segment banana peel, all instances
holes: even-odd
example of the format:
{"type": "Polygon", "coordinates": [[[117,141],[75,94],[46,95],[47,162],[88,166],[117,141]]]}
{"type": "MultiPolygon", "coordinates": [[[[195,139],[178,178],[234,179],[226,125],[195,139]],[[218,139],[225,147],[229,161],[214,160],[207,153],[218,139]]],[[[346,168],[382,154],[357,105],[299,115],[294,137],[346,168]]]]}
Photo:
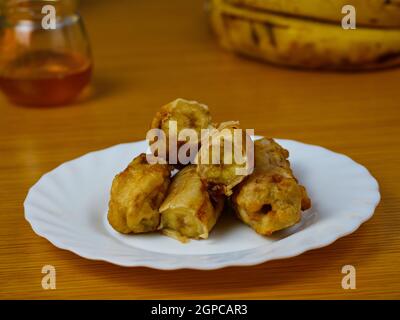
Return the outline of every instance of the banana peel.
{"type": "Polygon", "coordinates": [[[227,49],[248,56],[261,59],[275,64],[295,67],[325,69],[354,70],[365,70],[391,67],[400,64],[400,29],[390,29],[359,27],[354,30],[344,30],[339,23],[328,23],[252,9],[245,9],[222,0],[212,0],[210,4],[210,16],[211,24],[219,39],[222,46],[227,49]]]}
{"type": "Polygon", "coordinates": [[[346,5],[352,5],[356,8],[357,22],[358,27],[364,26],[388,28],[400,28],[400,0],[310,0],[224,0],[229,4],[244,8],[259,10],[265,10],[274,13],[282,14],[331,22],[340,23],[343,17],[342,8],[346,5]]]}

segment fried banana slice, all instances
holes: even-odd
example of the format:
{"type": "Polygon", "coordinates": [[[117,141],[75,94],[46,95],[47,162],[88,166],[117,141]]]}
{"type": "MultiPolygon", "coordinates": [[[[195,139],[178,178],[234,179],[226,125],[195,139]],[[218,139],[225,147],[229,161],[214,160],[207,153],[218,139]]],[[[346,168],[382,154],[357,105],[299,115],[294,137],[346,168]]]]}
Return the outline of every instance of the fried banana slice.
{"type": "Polygon", "coordinates": [[[159,227],[163,233],[182,242],[187,242],[190,238],[197,239],[203,238],[204,239],[208,238],[210,232],[214,226],[223,208],[224,200],[223,196],[214,196],[207,190],[207,186],[202,182],[196,171],[196,165],[189,165],[177,173],[171,184],[166,198],[160,208],[161,218],[161,223],[159,227]]]}
{"type": "Polygon", "coordinates": [[[255,158],[255,168],[253,173],[242,183],[237,187],[231,200],[234,208],[239,218],[260,234],[265,235],[270,235],[274,232],[291,226],[297,223],[301,218],[301,210],[305,210],[311,207],[311,202],[304,187],[299,185],[291,170],[289,161],[287,160],[289,153],[272,139],[257,140],[254,144],[255,158]]]}
{"type": "Polygon", "coordinates": [[[141,154],[133,160],[124,171],[120,173],[114,178],[111,189],[111,195],[109,203],[108,220],[111,226],[117,231],[123,233],[142,233],[156,230],[160,221],[159,208],[166,195],[170,180],[171,169],[169,165],[157,164],[152,165],[148,163],[145,154],[141,154]]]}
{"type": "MultiPolygon", "coordinates": [[[[165,133],[166,156],[168,159],[170,164],[180,164],[178,154],[180,146],[189,141],[177,141],[176,150],[170,150],[170,140],[174,141],[178,139],[182,130],[187,129],[193,129],[196,134],[190,142],[192,144],[196,145],[196,149],[200,142],[201,134],[201,130],[212,127],[210,114],[207,106],[195,101],[190,101],[180,98],[179,98],[163,106],[152,121],[151,126],[152,129],[160,129],[165,133]]],[[[154,141],[150,141],[150,145],[152,146],[154,141]]]]}
{"type": "Polygon", "coordinates": [[[246,150],[253,147],[253,143],[244,131],[239,129],[239,123],[235,121],[228,121],[220,124],[218,128],[213,131],[207,139],[203,139],[201,147],[195,159],[197,166],[197,171],[202,180],[206,181],[213,189],[228,196],[232,194],[232,189],[237,185],[248,175],[252,172],[254,165],[253,159],[250,159],[249,154],[253,155],[253,150],[246,150]],[[235,156],[235,152],[240,156],[239,159],[235,156]]]}

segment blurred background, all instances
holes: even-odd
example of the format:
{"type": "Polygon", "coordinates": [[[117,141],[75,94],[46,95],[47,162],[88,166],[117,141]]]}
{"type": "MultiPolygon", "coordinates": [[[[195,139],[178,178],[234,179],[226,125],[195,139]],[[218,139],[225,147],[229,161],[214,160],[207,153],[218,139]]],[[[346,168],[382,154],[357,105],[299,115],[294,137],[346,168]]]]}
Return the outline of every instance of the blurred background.
{"type": "MultiPolygon", "coordinates": [[[[59,13],[57,30],[35,30],[25,21],[44,17],[36,11],[26,14],[27,8],[42,1],[3,0],[3,9],[8,2],[12,10],[3,10],[3,21],[8,21],[2,29],[1,81],[4,94],[0,96],[2,118],[9,127],[6,133],[16,139],[18,135],[27,134],[19,143],[50,143],[47,139],[41,140],[50,132],[60,132],[66,144],[72,144],[78,130],[79,145],[98,147],[143,138],[153,114],[162,105],[178,97],[198,100],[209,105],[216,121],[229,120],[241,120],[243,126],[256,129],[256,133],[269,136],[288,137],[319,144],[334,143],[339,127],[346,139],[340,143],[351,144],[354,136],[358,144],[372,144],[377,136],[365,136],[367,142],[358,141],[366,130],[362,125],[355,131],[354,127],[364,121],[374,126],[397,117],[398,70],[388,67],[397,65],[400,42],[400,21],[393,18],[387,27],[382,16],[399,15],[399,7],[393,4],[391,15],[374,7],[369,10],[376,15],[363,17],[364,3],[378,4],[384,9],[383,1],[354,1],[361,8],[357,16],[360,21],[356,30],[343,30],[341,23],[341,0],[334,6],[314,5],[310,14],[310,1],[194,0],[190,1],[172,0],[167,2],[158,0],[119,0],[112,3],[104,0],[62,1],[44,1],[55,5],[59,13]],[[298,7],[285,7],[289,4],[298,3],[298,7]]],[[[75,153],[88,150],[86,146],[75,153]]]]}

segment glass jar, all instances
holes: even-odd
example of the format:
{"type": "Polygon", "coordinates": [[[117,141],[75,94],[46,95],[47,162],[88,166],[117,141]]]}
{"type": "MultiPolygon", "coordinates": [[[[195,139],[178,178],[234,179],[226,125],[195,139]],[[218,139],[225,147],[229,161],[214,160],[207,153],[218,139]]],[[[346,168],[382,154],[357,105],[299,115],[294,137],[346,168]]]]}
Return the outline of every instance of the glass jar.
{"type": "Polygon", "coordinates": [[[48,106],[66,104],[76,99],[83,89],[90,81],[92,70],[92,61],[89,41],[81,18],[77,11],[77,2],[73,0],[6,0],[3,9],[3,16],[0,22],[0,88],[11,101],[18,104],[29,105],[48,106]]]}

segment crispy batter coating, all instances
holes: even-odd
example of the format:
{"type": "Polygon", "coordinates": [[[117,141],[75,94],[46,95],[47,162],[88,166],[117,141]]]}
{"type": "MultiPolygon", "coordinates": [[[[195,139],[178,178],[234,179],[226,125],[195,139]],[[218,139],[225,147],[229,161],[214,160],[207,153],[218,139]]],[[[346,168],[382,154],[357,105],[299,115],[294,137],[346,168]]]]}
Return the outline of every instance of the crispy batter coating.
{"type": "Polygon", "coordinates": [[[160,217],[158,209],[165,197],[170,181],[170,174],[171,170],[170,166],[162,164],[156,164],[152,165],[147,162],[145,154],[141,154],[130,163],[126,169],[115,177],[112,184],[110,201],[109,202],[108,220],[111,226],[116,230],[122,233],[139,233],[148,232],[156,230],[159,225],[160,217]]]}
{"type": "Polygon", "coordinates": [[[290,164],[288,160],[289,153],[272,139],[263,139],[255,142],[255,170],[246,180],[237,187],[231,200],[234,208],[239,218],[251,227],[258,233],[265,235],[270,235],[274,232],[291,226],[297,223],[301,218],[301,210],[305,210],[311,207],[311,202],[307,195],[305,188],[299,185],[290,168],[290,164]]]}
{"type": "Polygon", "coordinates": [[[163,233],[185,243],[190,238],[198,239],[202,238],[204,239],[208,238],[209,233],[214,226],[223,208],[224,200],[223,196],[214,196],[208,191],[206,186],[201,180],[196,171],[196,165],[189,165],[176,174],[171,184],[166,198],[160,208],[161,218],[161,223],[159,229],[162,229],[163,233]]]}
{"type": "MultiPolygon", "coordinates": [[[[183,129],[195,129],[198,139],[191,142],[197,145],[200,143],[201,134],[201,130],[212,127],[210,114],[207,106],[195,101],[190,101],[180,98],[179,98],[163,106],[153,119],[151,124],[151,128],[164,130],[163,131],[166,137],[166,146],[167,148],[166,153],[167,157],[171,157],[172,151],[169,150],[170,130],[178,136],[183,129]],[[174,132],[171,121],[176,121],[176,132],[174,132]]],[[[178,148],[186,141],[178,141],[178,148]]],[[[153,140],[149,143],[152,144],[153,140]]]]}
{"type": "MultiPolygon", "coordinates": [[[[213,189],[222,193],[228,196],[232,194],[232,189],[237,185],[248,175],[252,172],[253,164],[247,156],[246,135],[244,131],[240,134],[240,137],[234,135],[234,130],[239,128],[239,123],[234,121],[228,121],[220,124],[218,128],[211,134],[207,144],[203,139],[202,145],[195,160],[197,167],[197,171],[202,180],[206,181],[213,189]],[[229,161],[224,157],[225,149],[225,144],[231,145],[229,161]],[[242,157],[242,161],[235,161],[234,153],[235,148],[242,157]],[[220,148],[215,148],[217,142],[220,141],[220,148]],[[240,174],[238,169],[242,169],[240,174]],[[219,161],[215,158],[219,157],[219,161]]],[[[252,143],[249,137],[250,145],[252,143]]]]}

